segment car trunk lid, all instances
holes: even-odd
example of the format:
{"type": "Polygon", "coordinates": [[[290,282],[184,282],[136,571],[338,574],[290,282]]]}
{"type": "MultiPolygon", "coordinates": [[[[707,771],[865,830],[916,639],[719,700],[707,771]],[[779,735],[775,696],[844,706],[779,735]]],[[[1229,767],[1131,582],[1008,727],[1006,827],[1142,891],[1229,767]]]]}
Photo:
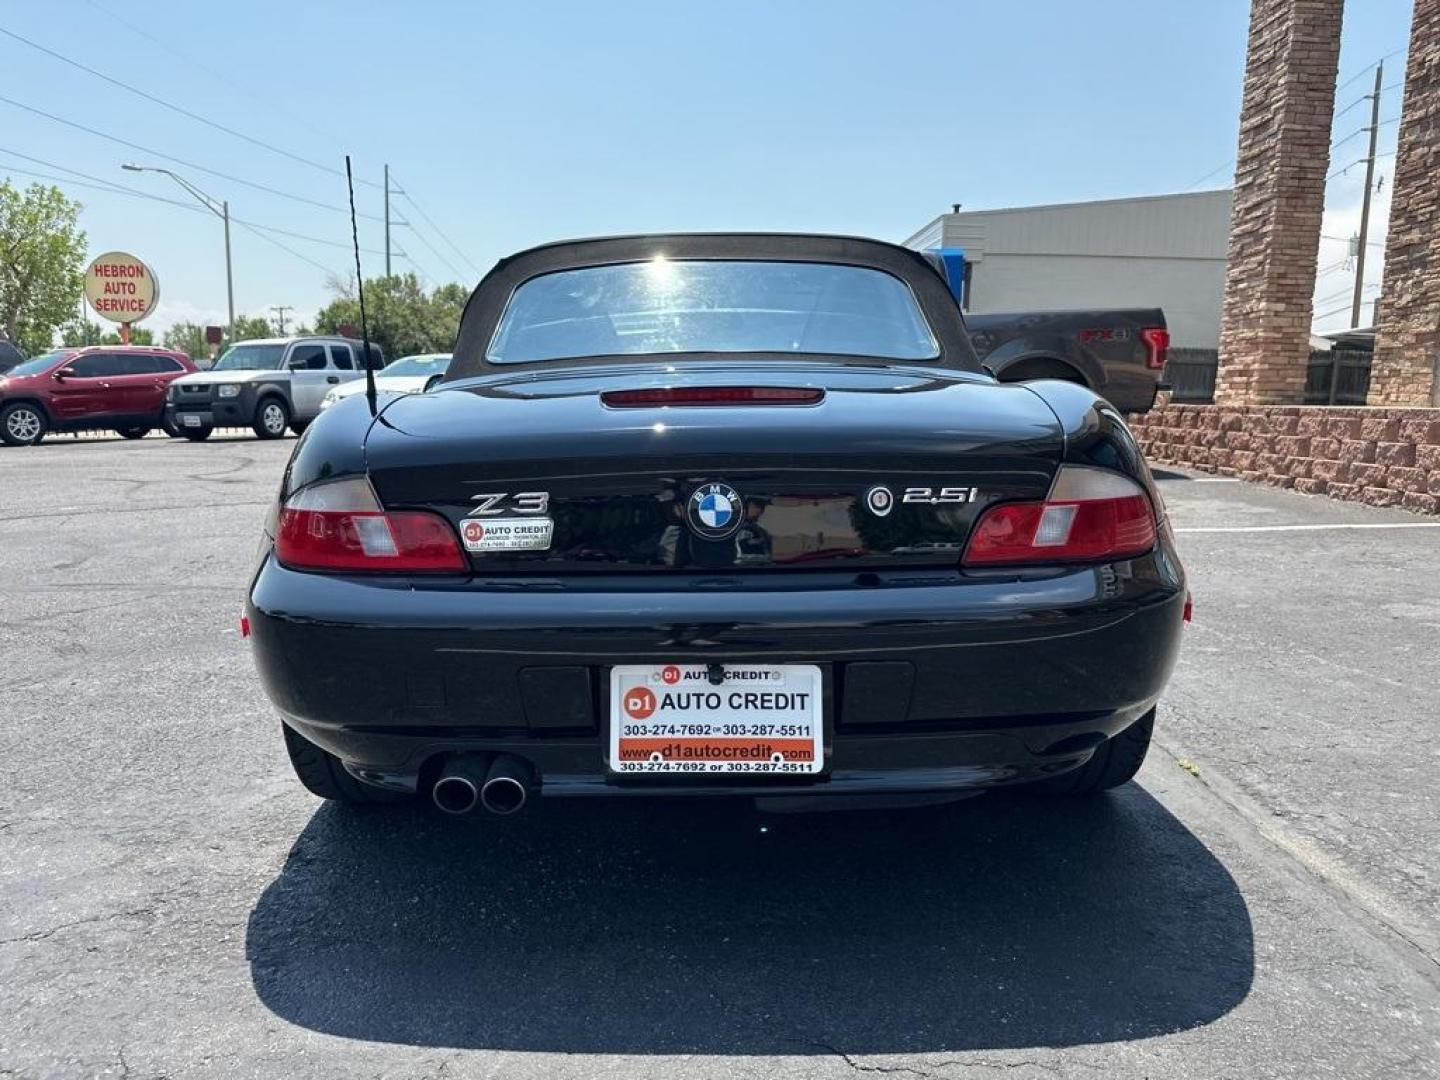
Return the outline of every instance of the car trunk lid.
{"type": "Polygon", "coordinates": [[[375,489],[386,507],[438,510],[459,529],[477,573],[670,572],[856,568],[955,565],[977,515],[993,501],[1044,498],[1061,456],[1062,438],[1055,416],[1023,386],[999,386],[982,376],[901,367],[765,362],[574,368],[481,380],[397,400],[384,411],[367,440],[367,462],[375,489]],[[736,390],[759,391],[746,400],[735,398],[736,390]]]}

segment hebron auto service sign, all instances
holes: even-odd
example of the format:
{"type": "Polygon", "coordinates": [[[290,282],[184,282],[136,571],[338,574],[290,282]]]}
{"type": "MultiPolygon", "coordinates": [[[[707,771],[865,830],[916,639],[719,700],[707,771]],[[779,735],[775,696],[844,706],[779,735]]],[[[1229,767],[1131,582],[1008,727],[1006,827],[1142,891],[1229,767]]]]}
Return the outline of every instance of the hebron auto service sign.
{"type": "Polygon", "coordinates": [[[159,285],[153,271],[137,257],[123,252],[109,252],[95,258],[84,273],[84,292],[89,305],[99,316],[113,322],[127,324],[141,321],[153,311],[159,299],[159,285]]]}

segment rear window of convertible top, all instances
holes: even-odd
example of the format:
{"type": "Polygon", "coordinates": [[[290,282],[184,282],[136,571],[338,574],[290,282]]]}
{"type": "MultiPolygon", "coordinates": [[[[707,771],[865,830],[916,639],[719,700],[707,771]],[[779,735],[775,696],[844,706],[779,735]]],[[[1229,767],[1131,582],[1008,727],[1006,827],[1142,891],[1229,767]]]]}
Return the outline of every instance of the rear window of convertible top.
{"type": "Polygon", "coordinates": [[[846,355],[903,360],[937,359],[938,345],[909,286],[885,271],[852,265],[798,262],[723,260],[655,260],[588,267],[546,273],[523,282],[512,294],[486,355],[490,363],[503,364],[615,355],[656,355],[697,352],[741,352],[846,355]]]}

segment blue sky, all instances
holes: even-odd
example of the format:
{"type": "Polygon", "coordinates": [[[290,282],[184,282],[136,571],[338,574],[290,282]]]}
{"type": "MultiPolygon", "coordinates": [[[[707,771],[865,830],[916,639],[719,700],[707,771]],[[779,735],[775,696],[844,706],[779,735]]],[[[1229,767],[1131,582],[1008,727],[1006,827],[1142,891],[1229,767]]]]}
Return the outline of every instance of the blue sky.
{"type": "MultiPolygon", "coordinates": [[[[336,170],[350,151],[361,176],[378,183],[385,161],[415,203],[397,197],[393,207],[413,224],[392,233],[429,281],[473,281],[501,255],[551,238],[624,232],[740,228],[832,231],[902,239],[956,200],[973,209],[1229,186],[1235,143],[1249,4],[1238,0],[1100,0],[741,2],[358,3],[112,4],[101,0],[14,0],[0,8],[0,27],[230,128],[336,170]]],[[[1,95],[116,137],[307,200],[343,206],[344,178],[253,145],[126,92],[0,35],[1,95]]],[[[0,102],[0,175],[26,182],[18,168],[64,176],[17,153],[153,194],[188,199],[164,176],[120,172],[124,160],[168,166],[231,207],[236,218],[341,244],[349,238],[345,215],[135,151],[0,102]]],[[[224,321],[223,248],[218,220],[174,206],[60,183],[82,202],[92,252],[125,248],[152,263],[164,286],[156,328],[175,320],[224,321]]],[[[234,236],[237,311],[256,314],[283,302],[306,316],[328,300],[327,275],[349,270],[346,248],[271,234],[304,259],[237,227],[234,236]]],[[[1407,42],[1409,0],[1349,0],[1341,57],[1339,107],[1370,88],[1364,67],[1407,42]]],[[[1349,236],[1358,212],[1362,169],[1331,181],[1325,232],[1349,236]]],[[[1336,148],[1333,169],[1362,155],[1363,137],[1336,148]]],[[[381,215],[378,187],[358,189],[361,213],[381,215]]],[[[1360,105],[1336,121],[1337,138],[1366,122],[1360,105]]],[[[1343,265],[1321,280],[1317,298],[1345,288],[1343,265]]],[[[361,221],[362,245],[381,247],[381,223],[361,221]]],[[[1344,243],[1326,242],[1321,269],[1344,260],[1344,243]]],[[[1399,115],[1400,88],[1386,92],[1382,119],[1399,115]]],[[[1402,79],[1404,55],[1387,60],[1387,84],[1402,79]]],[[[366,275],[381,272],[381,257],[364,255],[366,275]]],[[[1381,150],[1393,150],[1395,124],[1385,127],[1381,150]]],[[[1388,183],[1377,206],[1382,236],[1388,183]]]]}

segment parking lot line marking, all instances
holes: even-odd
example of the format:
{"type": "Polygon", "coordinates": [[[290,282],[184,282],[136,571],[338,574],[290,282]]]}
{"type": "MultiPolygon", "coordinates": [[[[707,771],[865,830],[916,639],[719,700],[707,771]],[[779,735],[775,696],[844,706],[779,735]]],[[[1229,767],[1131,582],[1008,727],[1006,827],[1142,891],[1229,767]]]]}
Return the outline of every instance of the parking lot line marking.
{"type": "MultiPolygon", "coordinates": [[[[1436,968],[1440,968],[1440,946],[1433,932],[1384,891],[1351,872],[1341,861],[1325,851],[1321,844],[1276,821],[1272,810],[1258,803],[1230,778],[1211,767],[1191,774],[1199,784],[1275,849],[1289,858],[1294,866],[1344,898],[1406,947],[1412,957],[1418,958],[1417,970],[1433,985],[1437,982],[1436,968]]],[[[1153,744],[1171,758],[1179,760],[1182,756],[1180,748],[1156,737],[1153,744]]]]}
{"type": "Polygon", "coordinates": [[[1302,531],[1440,528],[1440,521],[1432,522],[1341,523],[1199,527],[1178,527],[1173,530],[1177,533],[1240,533],[1302,531]]]}

